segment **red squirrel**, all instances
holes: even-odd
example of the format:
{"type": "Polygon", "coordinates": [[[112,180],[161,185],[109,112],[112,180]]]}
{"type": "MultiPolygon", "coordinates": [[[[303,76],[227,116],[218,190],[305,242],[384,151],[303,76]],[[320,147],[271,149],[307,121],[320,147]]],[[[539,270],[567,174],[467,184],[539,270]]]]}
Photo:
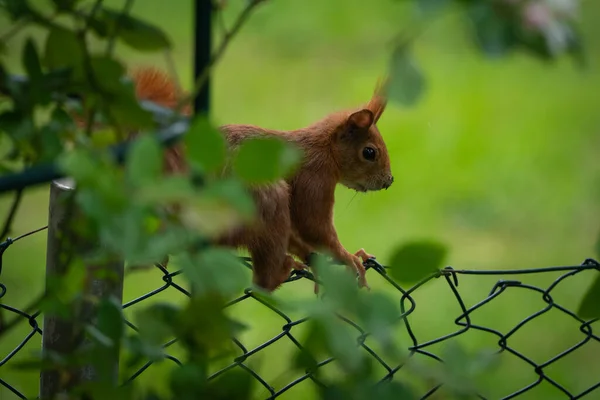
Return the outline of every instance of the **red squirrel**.
{"type": "MultiPolygon", "coordinates": [[[[260,136],[277,136],[297,145],[304,153],[304,159],[292,177],[271,184],[248,188],[257,205],[258,217],[250,226],[242,226],[218,238],[214,244],[226,246],[247,248],[252,258],[254,284],[269,292],[276,290],[288,277],[293,269],[305,269],[311,254],[323,250],[344,263],[358,275],[359,286],[368,288],[363,261],[375,257],[361,249],[355,253],[348,252],[340,242],[333,221],[334,191],[338,183],[359,192],[376,191],[389,188],[393,181],[387,147],[376,125],[386,107],[387,99],[383,93],[382,86],[378,84],[372,98],[363,106],[333,113],[304,128],[288,131],[272,130],[250,125],[224,125],[219,128],[231,147],[238,146],[245,138],[260,136]],[[297,256],[303,263],[295,261],[292,255],[297,256]]],[[[179,91],[174,81],[166,74],[153,68],[139,68],[132,75],[139,100],[148,100],[172,109],[177,104],[179,91]]],[[[183,145],[179,144],[165,150],[165,168],[168,173],[174,173],[186,170],[183,145]]]]}

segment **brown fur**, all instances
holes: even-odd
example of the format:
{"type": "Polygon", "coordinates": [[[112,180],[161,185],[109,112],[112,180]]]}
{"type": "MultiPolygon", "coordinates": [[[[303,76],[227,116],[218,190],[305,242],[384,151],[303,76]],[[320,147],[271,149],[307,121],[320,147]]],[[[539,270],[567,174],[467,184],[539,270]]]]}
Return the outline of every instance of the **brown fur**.
{"type": "MultiPolygon", "coordinates": [[[[135,90],[137,99],[151,101],[166,108],[174,109],[179,101],[181,90],[169,76],[157,69],[149,67],[133,70],[132,77],[135,84],[135,90]]],[[[185,163],[184,150],[181,144],[177,144],[165,150],[164,163],[164,170],[168,173],[172,173],[187,172],[187,167],[185,163]]],[[[188,115],[191,113],[191,107],[187,105],[183,108],[182,113],[188,115]]]]}
{"type": "MultiPolygon", "coordinates": [[[[313,124],[301,129],[290,131],[277,131],[250,125],[225,125],[220,128],[230,145],[235,147],[245,139],[255,136],[278,136],[299,146],[304,152],[304,160],[294,176],[268,185],[249,189],[257,205],[258,219],[250,226],[243,226],[218,239],[215,244],[248,248],[253,261],[255,284],[269,291],[276,289],[288,278],[292,268],[304,268],[303,264],[294,261],[289,252],[307,263],[310,253],[317,251],[326,251],[344,263],[353,271],[358,272],[360,286],[368,287],[362,262],[371,257],[362,249],[353,254],[347,251],[339,241],[333,222],[334,191],[338,183],[361,192],[381,190],[390,186],[393,181],[386,145],[376,125],[386,106],[386,99],[379,84],[372,98],[365,106],[330,114],[313,124]],[[375,150],[376,158],[372,161],[366,160],[362,150],[368,146],[375,150]]],[[[136,83],[136,93],[140,99],[150,100],[167,107],[173,107],[177,100],[178,90],[168,77],[154,69],[144,68],[135,72],[132,77],[136,83]]],[[[181,145],[165,152],[165,163],[169,172],[184,171],[185,165],[181,145]]]]}

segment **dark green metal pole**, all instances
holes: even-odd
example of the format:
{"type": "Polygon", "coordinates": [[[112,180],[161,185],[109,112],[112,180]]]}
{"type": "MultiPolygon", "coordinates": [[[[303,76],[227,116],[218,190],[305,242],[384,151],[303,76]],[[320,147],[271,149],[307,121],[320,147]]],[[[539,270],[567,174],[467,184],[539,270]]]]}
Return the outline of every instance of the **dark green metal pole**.
{"type": "MultiPolygon", "coordinates": [[[[194,21],[194,81],[198,78],[206,66],[210,64],[211,50],[211,24],[212,4],[211,0],[195,0],[194,21]]],[[[210,98],[209,85],[209,78],[199,92],[197,96],[194,100],[194,110],[196,114],[204,113],[208,115],[210,98]]]]}

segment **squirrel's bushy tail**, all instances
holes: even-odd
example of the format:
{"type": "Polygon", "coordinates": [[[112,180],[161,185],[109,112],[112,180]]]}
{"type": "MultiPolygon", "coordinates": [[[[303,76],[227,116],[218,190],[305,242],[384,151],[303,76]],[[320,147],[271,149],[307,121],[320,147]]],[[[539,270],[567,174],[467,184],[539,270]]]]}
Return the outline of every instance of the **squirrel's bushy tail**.
{"type": "MultiPolygon", "coordinates": [[[[170,76],[165,72],[154,67],[138,67],[131,72],[130,75],[135,85],[136,97],[140,100],[145,100],[153,102],[164,107],[174,109],[178,103],[183,98],[184,94],[174,78],[170,76]]],[[[187,114],[190,112],[188,104],[182,111],[187,114]]]]}
{"type": "MultiPolygon", "coordinates": [[[[136,96],[138,100],[144,100],[153,102],[158,105],[171,109],[175,108],[184,95],[175,80],[165,72],[154,67],[138,67],[129,74],[134,83],[136,96]]],[[[181,144],[177,144],[165,150],[164,155],[164,171],[167,173],[175,173],[188,171],[184,156],[184,150],[181,144]]],[[[181,111],[185,114],[190,114],[190,105],[185,105],[181,111]]],[[[131,137],[135,136],[134,133],[131,137]]]]}

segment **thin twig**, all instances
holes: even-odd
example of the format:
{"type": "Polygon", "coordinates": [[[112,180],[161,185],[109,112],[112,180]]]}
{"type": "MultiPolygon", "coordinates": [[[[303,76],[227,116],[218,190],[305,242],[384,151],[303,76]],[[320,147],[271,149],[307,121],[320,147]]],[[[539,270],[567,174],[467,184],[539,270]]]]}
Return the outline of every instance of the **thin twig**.
{"type": "MultiPolygon", "coordinates": [[[[92,85],[97,90],[97,86],[91,65],[91,61],[87,49],[85,38],[87,31],[90,26],[92,18],[99,9],[101,5],[103,0],[96,0],[90,13],[86,18],[84,28],[79,32],[79,36],[84,55],[84,59],[86,74],[92,85]]],[[[90,114],[87,119],[85,128],[86,136],[90,137],[97,110],[95,106],[90,110],[90,114]]]]}
{"type": "Polygon", "coordinates": [[[125,17],[127,17],[130,12],[134,2],[134,0],[126,0],[125,4],[119,16],[114,30],[109,37],[106,51],[106,55],[109,56],[113,53],[116,42],[117,35],[118,35],[120,27],[121,27],[121,23],[125,17]]]}
{"type": "Polygon", "coordinates": [[[211,57],[208,64],[204,69],[200,76],[196,80],[192,91],[177,104],[173,118],[180,114],[183,107],[191,102],[197,95],[206,82],[211,72],[215,65],[223,55],[229,44],[250,16],[254,9],[265,0],[251,0],[239,15],[231,29],[225,33],[222,41],[217,49],[211,57]]]}
{"type": "Polygon", "coordinates": [[[8,234],[9,236],[12,226],[12,225],[20,204],[24,190],[25,189],[19,189],[16,193],[14,198],[8,215],[5,221],[2,232],[0,235],[0,239],[4,239],[8,234]]]}
{"type": "MultiPolygon", "coordinates": [[[[88,79],[93,89],[99,93],[103,93],[97,81],[92,67],[90,54],[86,44],[85,38],[92,19],[99,10],[103,0],[96,0],[91,12],[87,17],[85,27],[80,31],[78,36],[81,43],[84,56],[85,71],[88,79]]],[[[91,136],[92,129],[94,125],[95,118],[98,111],[96,106],[94,105],[90,111],[86,124],[85,132],[87,137],[91,136]]],[[[106,116],[110,123],[116,130],[118,134],[121,134],[121,130],[108,109],[105,109],[106,116]]]]}
{"type": "Polygon", "coordinates": [[[176,86],[177,94],[177,98],[183,96],[183,92],[181,84],[179,77],[172,54],[171,50],[167,49],[164,52],[166,66],[167,66],[168,75],[174,80],[176,86]]]}
{"type": "Polygon", "coordinates": [[[228,31],[226,23],[224,17],[223,7],[214,7],[217,8],[217,15],[219,26],[224,36],[225,35],[226,35],[228,31]]]}
{"type": "Polygon", "coordinates": [[[23,19],[18,21],[14,24],[5,32],[1,35],[0,36],[0,42],[5,42],[12,38],[14,35],[18,34],[20,30],[24,28],[31,20],[30,18],[25,18],[23,19]]]}
{"type": "Polygon", "coordinates": [[[58,13],[54,13],[46,18],[36,12],[31,16],[25,17],[15,23],[5,32],[0,35],[0,42],[5,42],[9,40],[18,33],[30,23],[33,22],[38,21],[38,22],[42,21],[50,26],[55,27],[53,20],[57,17],[58,13]]]}

